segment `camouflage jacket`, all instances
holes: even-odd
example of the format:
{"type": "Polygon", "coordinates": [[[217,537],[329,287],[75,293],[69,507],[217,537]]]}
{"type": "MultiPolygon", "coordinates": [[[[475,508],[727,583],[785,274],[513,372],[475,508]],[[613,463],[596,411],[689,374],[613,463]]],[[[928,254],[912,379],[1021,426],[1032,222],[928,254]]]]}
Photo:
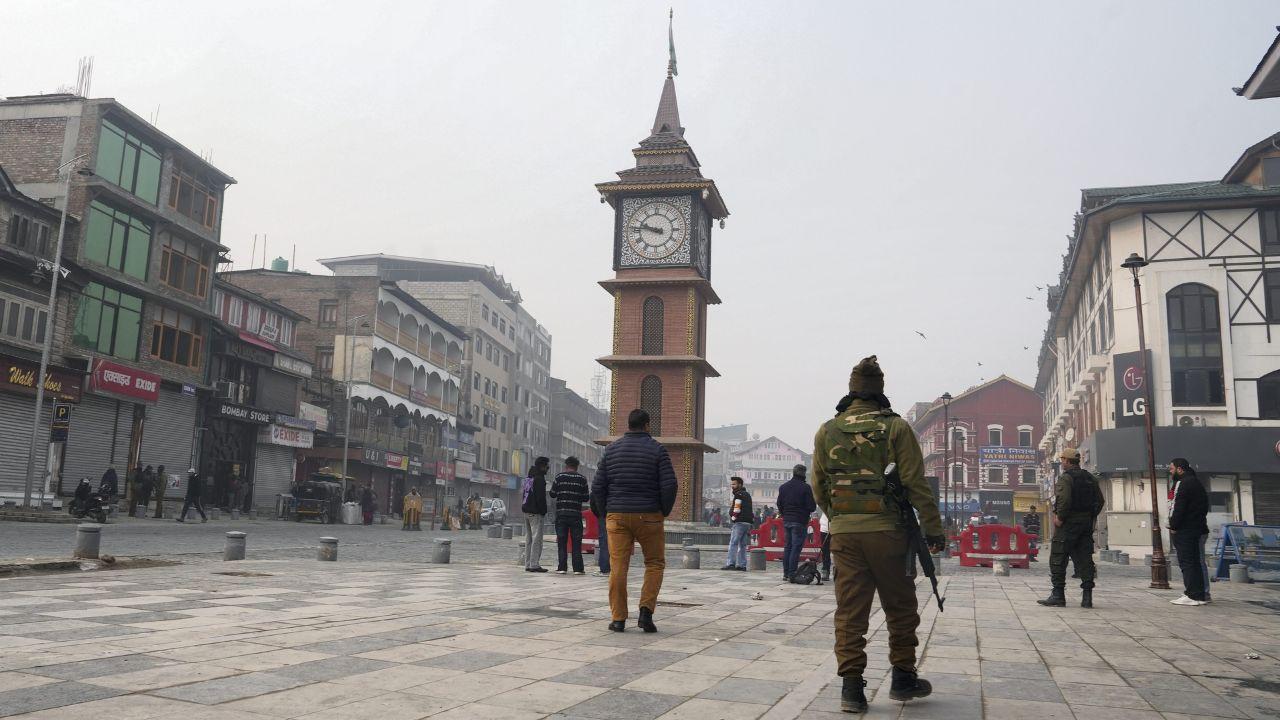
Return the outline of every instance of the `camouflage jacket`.
{"type": "MultiPolygon", "coordinates": [[[[817,504],[830,519],[830,532],[834,534],[883,531],[901,529],[897,508],[890,500],[879,513],[862,515],[832,515],[831,491],[836,479],[828,469],[835,458],[832,452],[840,447],[845,435],[843,430],[850,418],[880,411],[880,405],[869,401],[856,400],[841,414],[823,424],[816,434],[810,485],[817,504]]],[[[912,505],[917,511],[920,524],[926,535],[943,535],[940,512],[931,490],[923,475],[923,458],[918,442],[908,423],[896,415],[885,416],[888,433],[888,461],[897,463],[899,475],[912,505]]]]}

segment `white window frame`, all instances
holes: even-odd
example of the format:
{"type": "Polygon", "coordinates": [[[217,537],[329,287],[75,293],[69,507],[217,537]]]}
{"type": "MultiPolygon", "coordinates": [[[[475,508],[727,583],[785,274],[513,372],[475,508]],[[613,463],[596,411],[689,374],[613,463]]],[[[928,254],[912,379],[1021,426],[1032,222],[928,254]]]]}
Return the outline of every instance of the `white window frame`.
{"type": "Polygon", "coordinates": [[[1034,447],[1034,428],[1030,425],[1019,425],[1017,428],[1019,435],[1018,439],[1019,443],[1019,447],[1034,447]],[[1031,442],[1025,446],[1021,445],[1021,432],[1026,432],[1030,433],[1031,442]]]}
{"type": "Polygon", "coordinates": [[[950,467],[951,471],[958,466],[961,470],[960,484],[956,486],[952,472],[948,472],[947,481],[951,487],[967,487],[967,464],[959,461],[952,461],[950,467]]]}
{"type": "Polygon", "coordinates": [[[998,424],[991,424],[987,426],[988,438],[987,446],[991,446],[1004,447],[1003,439],[1004,441],[1003,435],[1004,429],[1002,425],[998,424]],[[1000,443],[995,443],[991,442],[992,437],[991,435],[992,431],[998,431],[1000,434],[1000,443]]]}
{"type": "Polygon", "coordinates": [[[1007,486],[1009,483],[1009,475],[1007,466],[995,465],[985,467],[986,472],[986,476],[982,478],[982,483],[989,485],[994,485],[1007,486]],[[993,472],[999,474],[1002,479],[998,481],[990,479],[993,472]]]}

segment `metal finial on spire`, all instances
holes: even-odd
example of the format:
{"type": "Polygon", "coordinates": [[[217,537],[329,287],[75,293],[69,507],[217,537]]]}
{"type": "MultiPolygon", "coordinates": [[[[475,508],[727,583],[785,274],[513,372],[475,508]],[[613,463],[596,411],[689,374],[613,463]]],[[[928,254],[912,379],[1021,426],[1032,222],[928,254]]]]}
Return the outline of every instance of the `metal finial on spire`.
{"type": "Polygon", "coordinates": [[[674,43],[673,24],[673,17],[674,13],[673,8],[669,8],[669,54],[668,77],[678,76],[676,55],[674,43]]]}

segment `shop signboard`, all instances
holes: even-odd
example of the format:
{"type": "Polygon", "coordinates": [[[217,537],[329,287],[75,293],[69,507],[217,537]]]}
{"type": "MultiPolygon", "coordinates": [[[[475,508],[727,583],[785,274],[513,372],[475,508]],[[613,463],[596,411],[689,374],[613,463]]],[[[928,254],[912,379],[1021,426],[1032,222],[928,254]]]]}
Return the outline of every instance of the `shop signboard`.
{"type": "MultiPolygon", "coordinates": [[[[0,389],[34,397],[36,393],[36,378],[39,368],[38,364],[7,356],[0,356],[0,389]]],[[[81,380],[79,375],[48,367],[46,372],[44,384],[46,396],[60,401],[79,402],[81,398],[81,380]]]]}
{"type": "Polygon", "coordinates": [[[329,430],[328,410],[309,403],[303,402],[299,404],[299,418],[314,423],[314,429],[324,432],[329,430]]]}
{"type": "Polygon", "coordinates": [[[1037,465],[1041,459],[1037,448],[1022,447],[984,446],[979,448],[979,462],[983,465],[1037,465]]]}
{"type": "Polygon", "coordinates": [[[279,352],[275,354],[273,367],[284,372],[295,375],[308,378],[312,377],[313,371],[312,365],[307,362],[279,352]]]}
{"type": "Polygon", "coordinates": [[[272,414],[267,411],[228,402],[221,402],[214,406],[214,414],[219,417],[262,425],[272,424],[272,414]]]}
{"type": "MultiPolygon", "coordinates": [[[[1147,391],[1140,351],[1115,354],[1113,361],[1115,397],[1114,406],[1115,428],[1144,427],[1147,409],[1147,391]]],[[[1151,367],[1151,351],[1147,350],[1147,366],[1151,367]]]]}
{"type": "Polygon", "coordinates": [[[408,470],[408,456],[397,453],[389,452],[384,452],[385,463],[385,467],[400,470],[408,470]]]}
{"type": "Polygon", "coordinates": [[[999,518],[1002,524],[1013,524],[1013,492],[1008,490],[980,490],[978,498],[983,515],[993,515],[999,518]]]}
{"type": "Polygon", "coordinates": [[[274,413],[274,424],[311,431],[317,430],[316,424],[313,420],[309,420],[304,418],[294,417],[281,413],[274,413]]]}
{"type": "Polygon", "coordinates": [[[452,482],[456,478],[454,463],[451,461],[439,461],[435,463],[435,474],[438,484],[444,484],[440,481],[452,482]]]}
{"type": "Polygon", "coordinates": [[[68,438],[69,428],[72,411],[72,405],[60,402],[55,402],[54,407],[54,412],[51,423],[50,442],[66,442],[68,438]]]}
{"type": "Polygon", "coordinates": [[[96,358],[92,361],[90,376],[90,391],[104,393],[146,403],[154,403],[158,401],[161,381],[160,377],[140,370],[100,358],[96,358]]]}
{"type": "Polygon", "coordinates": [[[270,345],[241,330],[239,336],[241,340],[229,340],[215,344],[215,352],[220,352],[261,366],[274,367],[275,363],[274,357],[276,353],[270,345]]]}
{"type": "Polygon", "coordinates": [[[472,462],[460,460],[457,460],[454,468],[454,476],[456,479],[471,480],[473,473],[473,466],[472,462]]]}
{"type": "Polygon", "coordinates": [[[309,430],[277,424],[272,424],[259,430],[259,443],[268,444],[299,448],[311,448],[314,444],[314,434],[309,430]]]}
{"type": "Polygon", "coordinates": [[[363,461],[366,463],[371,465],[382,466],[385,461],[385,453],[381,450],[374,448],[366,448],[363,449],[363,461]]]}

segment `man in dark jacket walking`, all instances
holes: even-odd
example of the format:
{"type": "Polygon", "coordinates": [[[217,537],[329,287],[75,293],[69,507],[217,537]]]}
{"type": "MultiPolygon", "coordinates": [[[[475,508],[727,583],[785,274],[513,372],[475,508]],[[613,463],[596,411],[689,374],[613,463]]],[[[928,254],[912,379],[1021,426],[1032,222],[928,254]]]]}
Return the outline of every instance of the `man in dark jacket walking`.
{"type": "Polygon", "coordinates": [[[1185,590],[1184,595],[1170,602],[1177,605],[1190,606],[1200,606],[1208,603],[1208,582],[1207,569],[1204,563],[1205,547],[1209,532],[1207,521],[1209,502],[1206,490],[1187,460],[1183,458],[1175,458],[1170,463],[1170,475],[1176,482],[1173,508],[1168,519],[1168,523],[1182,576],[1185,590]]]}
{"type": "Polygon", "coordinates": [[[609,630],[623,632],[629,611],[627,599],[627,577],[634,544],[639,542],[644,557],[645,571],[639,603],[638,626],[646,632],[657,632],[653,616],[665,569],[665,550],[664,519],[674,507],[677,490],[677,479],[667,450],[649,434],[650,415],[643,409],[631,410],[628,419],[628,432],[608,446],[604,452],[590,492],[592,505],[604,511],[612,571],[610,575],[609,594],[612,621],[609,630]]]}
{"type": "Polygon", "coordinates": [[[587,479],[578,473],[579,459],[571,456],[564,460],[565,471],[557,475],[553,481],[549,494],[556,502],[555,524],[557,547],[557,574],[567,573],[567,558],[571,549],[573,573],[577,575],[583,575],[582,540],[583,534],[582,505],[590,499],[587,479]]]}
{"type": "Polygon", "coordinates": [[[793,477],[779,488],[777,506],[783,520],[785,533],[785,546],[783,560],[783,569],[784,581],[790,581],[798,565],[801,551],[806,540],[811,516],[817,506],[806,477],[808,471],[802,463],[793,467],[793,477]]]}
{"type": "Polygon", "coordinates": [[[525,568],[526,572],[546,573],[547,569],[540,567],[540,558],[543,544],[544,522],[547,513],[546,486],[545,476],[549,468],[549,457],[538,457],[525,480],[522,489],[522,511],[525,515],[525,525],[527,542],[526,563],[525,568]]]}
{"type": "Polygon", "coordinates": [[[207,522],[207,516],[202,505],[202,497],[203,485],[195,468],[190,468],[188,472],[184,503],[183,507],[177,522],[185,522],[185,518],[189,509],[194,507],[200,515],[203,522],[207,522]]]}

